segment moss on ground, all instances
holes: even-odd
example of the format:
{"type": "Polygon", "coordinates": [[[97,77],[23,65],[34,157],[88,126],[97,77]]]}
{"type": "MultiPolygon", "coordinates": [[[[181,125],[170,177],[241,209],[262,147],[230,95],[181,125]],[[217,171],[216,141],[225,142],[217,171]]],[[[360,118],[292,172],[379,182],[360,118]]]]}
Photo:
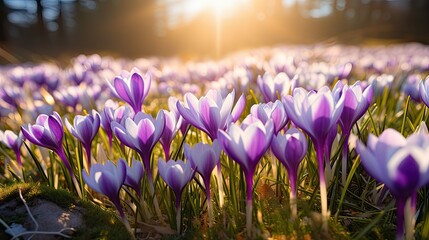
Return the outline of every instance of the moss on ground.
{"type": "MultiPolygon", "coordinates": [[[[83,209],[82,213],[84,222],[82,228],[78,228],[76,232],[73,236],[73,239],[133,239],[133,236],[129,233],[121,222],[114,213],[103,209],[91,202],[78,199],[67,191],[54,189],[40,184],[33,184],[20,183],[1,187],[0,188],[0,205],[19,198],[19,193],[18,189],[21,189],[24,198],[28,203],[37,198],[50,201],[67,210],[70,210],[78,206],[83,209]]],[[[0,234],[0,239],[7,239],[11,236],[7,235],[2,231],[0,234]]],[[[18,223],[18,220],[24,221],[25,217],[13,219],[13,222],[18,223]]],[[[6,222],[10,224],[11,219],[7,219],[6,222]]]]}

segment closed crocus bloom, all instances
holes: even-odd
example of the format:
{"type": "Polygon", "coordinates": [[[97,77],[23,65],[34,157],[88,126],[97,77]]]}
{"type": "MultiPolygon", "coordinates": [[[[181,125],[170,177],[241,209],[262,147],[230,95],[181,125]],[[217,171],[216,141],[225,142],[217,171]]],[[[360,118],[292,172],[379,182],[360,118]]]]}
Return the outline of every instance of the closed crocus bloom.
{"type": "Polygon", "coordinates": [[[175,194],[176,198],[176,204],[178,200],[180,205],[180,200],[182,192],[187,183],[191,181],[193,177],[195,172],[192,168],[190,161],[185,162],[181,160],[176,161],[172,160],[166,161],[159,157],[158,164],[158,170],[160,175],[167,185],[172,189],[175,194]]]}
{"type": "Polygon", "coordinates": [[[344,107],[341,114],[339,121],[340,126],[344,135],[349,135],[353,125],[363,116],[372,102],[373,94],[373,90],[372,85],[368,86],[364,91],[359,82],[357,82],[351,86],[347,86],[342,93],[344,96],[344,107]]]}
{"type": "Polygon", "coordinates": [[[419,74],[410,74],[405,80],[402,85],[401,88],[401,92],[406,96],[404,97],[410,96],[411,99],[416,102],[420,102],[420,96],[419,89],[420,83],[422,80],[422,76],[419,74]]]}
{"type": "Polygon", "coordinates": [[[277,134],[286,126],[288,120],[284,106],[280,100],[276,100],[275,102],[271,102],[258,104],[253,105],[250,110],[251,115],[252,115],[259,119],[264,123],[268,121],[270,119],[272,119],[274,124],[274,133],[277,134]]]}
{"type": "Polygon", "coordinates": [[[296,75],[294,78],[290,79],[286,73],[282,72],[273,77],[270,73],[266,72],[262,77],[258,75],[257,83],[260,90],[264,98],[264,102],[273,102],[279,99],[283,96],[288,95],[291,90],[294,89],[297,79],[296,75]]]}
{"type": "Polygon", "coordinates": [[[121,76],[116,76],[111,87],[114,93],[120,98],[124,101],[128,103],[136,113],[141,111],[143,102],[149,91],[151,83],[151,76],[149,72],[143,77],[135,67],[131,72],[123,71],[121,76]]]}
{"type": "Polygon", "coordinates": [[[285,167],[288,173],[289,180],[291,191],[290,197],[291,203],[292,217],[296,218],[297,214],[296,197],[296,186],[298,173],[298,169],[299,165],[305,156],[306,155],[308,146],[306,137],[302,132],[295,128],[290,128],[284,135],[280,134],[273,137],[271,144],[271,149],[273,153],[277,158],[285,167]]]}
{"type": "Polygon", "coordinates": [[[243,130],[239,125],[231,124],[226,131],[220,130],[218,136],[223,149],[229,157],[239,164],[245,176],[246,184],[246,193],[247,197],[246,206],[246,224],[247,234],[250,238],[251,234],[252,217],[253,181],[253,176],[257,165],[269,147],[270,145],[274,130],[273,122],[270,119],[265,125],[259,120],[255,120],[253,123],[243,126],[243,130]]]}
{"type": "Polygon", "coordinates": [[[378,181],[384,183],[396,199],[397,211],[397,239],[403,239],[404,235],[404,208],[406,201],[416,193],[419,188],[425,185],[429,182],[429,161],[426,160],[429,153],[429,136],[425,133],[414,134],[405,139],[398,131],[391,129],[386,129],[378,138],[371,134],[368,138],[366,147],[361,141],[357,141],[356,151],[361,155],[361,162],[367,172],[378,181]]]}
{"type": "Polygon", "coordinates": [[[75,86],[69,86],[69,87],[58,90],[53,93],[55,100],[59,102],[65,106],[69,106],[73,108],[74,109],[76,109],[76,107],[79,102],[80,93],[79,91],[79,87],[75,86]]]}
{"type": "Polygon", "coordinates": [[[23,167],[22,166],[21,156],[20,149],[23,143],[23,137],[22,132],[18,132],[20,133],[18,135],[13,132],[9,130],[7,130],[4,132],[0,131],[0,142],[1,142],[7,147],[13,150],[16,156],[16,158],[19,168],[23,167]]]}
{"type": "Polygon", "coordinates": [[[210,199],[210,181],[211,175],[215,167],[220,161],[220,156],[222,148],[218,141],[219,140],[214,140],[212,144],[208,144],[198,143],[192,147],[185,143],[184,152],[185,156],[187,160],[191,162],[191,166],[202,176],[206,189],[206,194],[209,201],[210,199]]]}
{"type": "Polygon", "coordinates": [[[195,170],[193,170],[190,161],[185,162],[181,160],[176,161],[172,160],[166,161],[159,157],[158,164],[158,170],[161,177],[166,183],[173,191],[175,195],[176,219],[177,229],[177,233],[180,234],[181,224],[181,198],[184,187],[191,181],[195,174],[195,170]]]}
{"type": "Polygon", "coordinates": [[[167,159],[169,159],[170,155],[170,146],[172,141],[176,135],[176,134],[180,128],[182,123],[182,118],[177,116],[173,111],[162,110],[160,110],[164,112],[165,120],[165,127],[161,137],[159,140],[163,148],[165,157],[167,159]]]}
{"type": "Polygon", "coordinates": [[[103,109],[100,113],[101,126],[106,133],[109,139],[109,143],[110,149],[112,146],[112,141],[113,133],[112,129],[111,124],[114,121],[122,124],[124,120],[128,117],[133,117],[134,113],[132,109],[127,106],[124,106],[118,107],[118,104],[109,99],[110,100],[107,100],[103,109]]]}
{"type": "Polygon", "coordinates": [[[302,88],[298,88],[294,89],[293,96],[287,96],[283,98],[283,103],[284,103],[287,115],[292,122],[310,136],[314,144],[318,161],[318,167],[320,184],[320,188],[323,222],[323,228],[327,231],[328,210],[327,195],[325,177],[325,150],[331,146],[327,146],[331,135],[337,126],[338,121],[341,115],[344,105],[344,87],[342,90],[343,94],[335,88],[332,93],[326,85],[318,91],[312,91],[308,92],[302,88]]]}
{"type": "Polygon", "coordinates": [[[91,144],[93,140],[98,132],[100,125],[100,116],[98,112],[94,110],[92,110],[91,114],[86,116],[79,115],[75,116],[73,122],[72,126],[66,118],[66,126],[70,133],[80,141],[82,145],[86,152],[87,159],[87,163],[90,168],[91,164],[91,144]]]}
{"type": "Polygon", "coordinates": [[[423,101],[426,106],[429,106],[429,75],[425,80],[420,82],[419,87],[419,91],[421,100],[423,101]]]}
{"type": "Polygon", "coordinates": [[[178,110],[184,119],[185,119],[192,125],[208,134],[209,137],[213,140],[217,138],[218,129],[225,130],[228,124],[237,121],[244,109],[245,103],[244,95],[241,96],[233,108],[233,103],[235,96],[235,91],[228,94],[224,100],[219,91],[214,90],[210,90],[206,95],[199,99],[198,99],[191,93],[185,94],[185,103],[183,104],[177,101],[177,106],[178,110]]]}
{"type": "Polygon", "coordinates": [[[141,184],[144,172],[144,170],[142,162],[135,159],[133,159],[130,167],[127,163],[126,168],[126,177],[124,183],[126,185],[134,189],[139,197],[141,197],[141,184]]]}
{"type": "Polygon", "coordinates": [[[74,176],[71,167],[63,149],[62,142],[64,132],[62,120],[57,112],[53,112],[53,114],[49,115],[41,114],[37,117],[36,122],[34,125],[29,124],[25,127],[21,127],[21,130],[25,138],[32,143],[39,146],[47,148],[53,151],[58,154],[61,159],[69,172],[71,176],[74,176]]]}
{"type": "MultiPolygon", "coordinates": [[[[177,108],[177,103],[180,101],[175,97],[170,96],[168,99],[168,105],[170,112],[174,113],[174,114],[176,117],[176,119],[180,119],[181,120],[177,120],[181,122],[180,131],[181,129],[182,134],[186,134],[185,133],[189,125],[189,122],[181,116],[181,115],[177,108]]],[[[185,103],[180,103],[183,104],[185,103]]],[[[187,106],[186,104],[185,106],[187,106]]]]}
{"type": "Polygon", "coordinates": [[[82,175],[83,179],[87,185],[95,191],[104,195],[108,197],[118,210],[120,214],[121,218],[125,218],[124,212],[120,203],[119,191],[124,183],[126,176],[126,163],[123,159],[119,159],[117,166],[111,161],[107,161],[104,165],[99,163],[92,165],[90,169],[89,174],[84,170],[82,170],[82,175]]]}
{"type": "Polygon", "coordinates": [[[342,182],[344,186],[346,179],[347,164],[348,144],[349,138],[353,125],[362,117],[369,107],[372,102],[373,94],[373,89],[371,84],[364,90],[363,90],[359,81],[351,86],[344,86],[344,91],[341,93],[344,94],[344,107],[339,120],[339,124],[341,128],[343,137],[344,135],[342,162],[342,182]]]}
{"type": "Polygon", "coordinates": [[[277,158],[286,168],[291,182],[291,192],[296,195],[296,188],[295,190],[296,183],[297,173],[299,165],[305,156],[307,152],[307,146],[308,148],[307,140],[304,134],[296,128],[288,129],[284,135],[280,134],[273,137],[271,144],[271,149],[273,153],[277,158]]]}

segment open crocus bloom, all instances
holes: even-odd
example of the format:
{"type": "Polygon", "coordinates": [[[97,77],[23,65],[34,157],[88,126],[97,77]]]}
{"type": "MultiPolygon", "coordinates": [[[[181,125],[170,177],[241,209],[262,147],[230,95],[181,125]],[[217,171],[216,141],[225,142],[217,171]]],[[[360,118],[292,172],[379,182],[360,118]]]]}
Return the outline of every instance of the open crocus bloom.
{"type": "Polygon", "coordinates": [[[89,174],[84,170],[82,170],[82,176],[85,183],[95,191],[104,195],[108,197],[118,210],[122,218],[124,218],[124,213],[120,203],[119,192],[121,188],[124,183],[127,173],[126,172],[126,163],[123,159],[119,159],[117,166],[111,161],[107,161],[104,165],[98,163],[91,166],[89,174]]]}
{"type": "Polygon", "coordinates": [[[123,71],[121,75],[116,77],[113,82],[113,86],[111,86],[112,91],[120,98],[131,106],[136,113],[141,111],[142,105],[144,100],[148,94],[150,88],[151,82],[151,76],[149,72],[143,77],[135,67],[131,72],[123,71]]]}
{"type": "Polygon", "coordinates": [[[219,129],[225,130],[230,123],[237,121],[244,109],[245,103],[245,98],[242,94],[233,108],[233,103],[235,96],[235,91],[230,93],[223,99],[220,92],[215,90],[210,90],[206,95],[198,99],[191,92],[184,95],[185,100],[184,104],[177,102],[177,108],[184,119],[197,128],[205,132],[213,140],[217,138],[217,134],[219,129]]]}
{"type": "Polygon", "coordinates": [[[378,181],[385,184],[385,185],[396,199],[397,213],[397,239],[403,239],[404,231],[404,209],[406,201],[416,193],[418,189],[429,183],[429,161],[426,160],[429,153],[429,135],[423,131],[411,135],[406,139],[398,131],[391,129],[386,129],[378,138],[371,134],[368,138],[367,146],[358,140],[356,150],[360,154],[362,164],[367,172],[378,181]]]}

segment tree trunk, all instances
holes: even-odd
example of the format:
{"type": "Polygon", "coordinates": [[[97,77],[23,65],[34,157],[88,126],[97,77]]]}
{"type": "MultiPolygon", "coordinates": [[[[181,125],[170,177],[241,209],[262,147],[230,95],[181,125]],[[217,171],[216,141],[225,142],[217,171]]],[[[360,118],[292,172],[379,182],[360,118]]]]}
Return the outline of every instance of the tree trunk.
{"type": "Polygon", "coordinates": [[[37,6],[37,23],[40,31],[43,33],[45,30],[43,15],[43,9],[42,0],[36,0],[37,6]]]}
{"type": "Polygon", "coordinates": [[[6,13],[6,6],[3,0],[0,0],[0,43],[3,42],[5,42],[7,40],[6,21],[7,18],[6,13]]]}

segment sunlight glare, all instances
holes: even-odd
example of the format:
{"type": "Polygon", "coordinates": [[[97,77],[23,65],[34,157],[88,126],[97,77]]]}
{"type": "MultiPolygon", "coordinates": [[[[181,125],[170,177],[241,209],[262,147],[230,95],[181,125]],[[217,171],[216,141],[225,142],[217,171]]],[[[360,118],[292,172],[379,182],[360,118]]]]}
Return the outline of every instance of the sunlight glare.
{"type": "Polygon", "coordinates": [[[219,14],[223,16],[229,15],[233,13],[238,10],[240,6],[249,1],[247,0],[204,0],[205,6],[210,9],[216,14],[219,14]]]}

